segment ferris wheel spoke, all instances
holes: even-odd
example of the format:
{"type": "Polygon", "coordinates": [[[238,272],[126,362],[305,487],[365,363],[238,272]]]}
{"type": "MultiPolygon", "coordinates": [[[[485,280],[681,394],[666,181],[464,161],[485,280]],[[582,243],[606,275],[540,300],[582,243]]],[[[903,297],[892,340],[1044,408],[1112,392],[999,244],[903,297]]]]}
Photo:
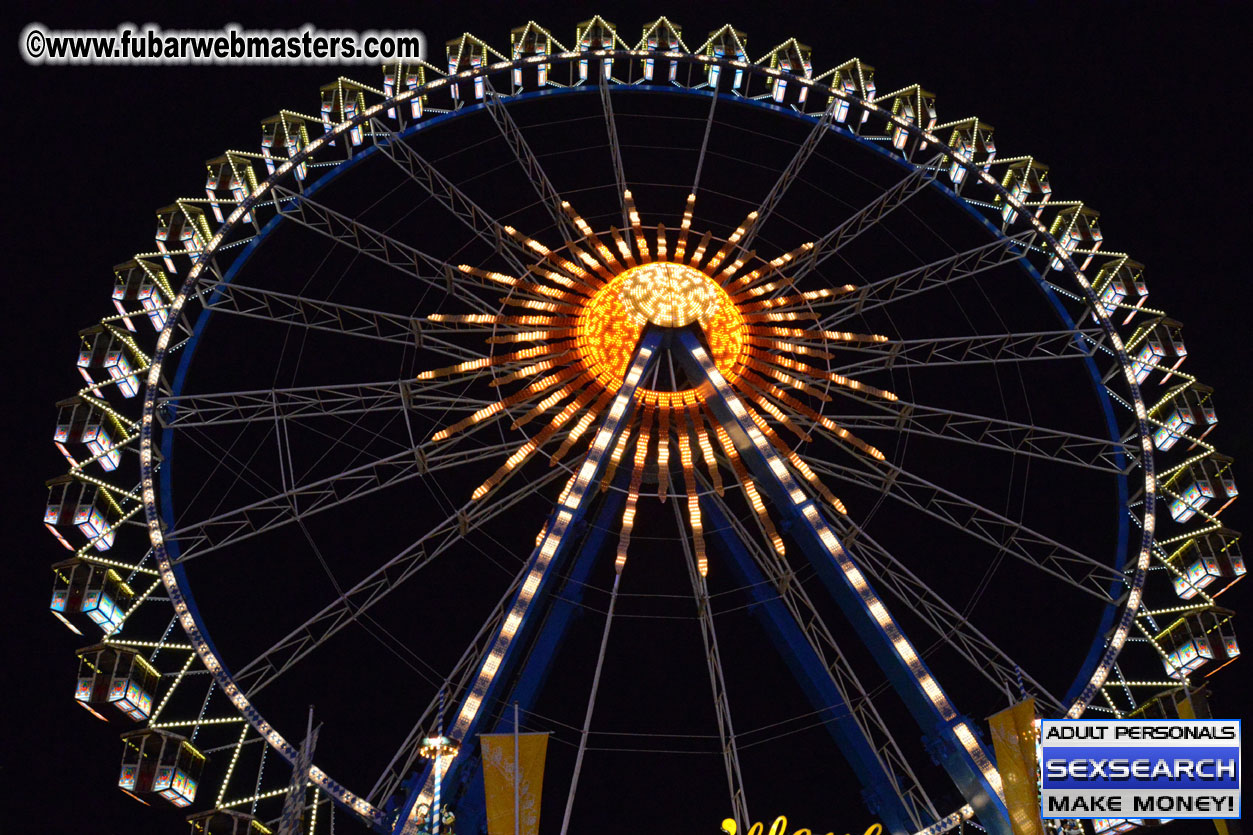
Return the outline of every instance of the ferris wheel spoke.
{"type": "Polygon", "coordinates": [[[998,689],[1015,682],[1019,675],[1032,687],[1034,694],[1045,706],[1059,714],[1064,713],[1066,706],[1023,667],[969,621],[968,614],[960,612],[913,573],[903,561],[895,556],[848,516],[833,521],[836,528],[844,528],[845,539],[861,558],[863,568],[874,577],[879,586],[888,590],[944,642],[957,652],[969,665],[998,689]]]}
{"type": "Polygon", "coordinates": [[[1033,230],[992,241],[912,269],[858,286],[853,292],[841,298],[841,309],[823,318],[820,323],[822,328],[832,328],[846,320],[934,289],[947,287],[1001,266],[1015,263],[1025,258],[1037,236],[1033,230]]]}
{"type": "Polygon", "coordinates": [[[507,442],[471,448],[434,451],[442,445],[427,442],[416,449],[406,449],[345,470],[340,473],[290,488],[244,506],[175,529],[166,535],[166,540],[179,543],[180,555],[174,562],[180,563],[220,550],[241,541],[326,511],[418,477],[480,461],[491,460],[507,455],[516,444],[507,442]]]}
{"type": "MultiPolygon", "coordinates": [[[[277,414],[279,420],[294,420],[339,417],[407,410],[440,418],[455,410],[485,408],[495,403],[497,399],[475,398],[461,393],[466,381],[462,379],[428,382],[400,380],[325,386],[307,386],[241,391],[225,391],[162,397],[157,399],[157,414],[160,425],[168,429],[185,429],[259,422],[272,422],[277,414]]],[[[524,406],[514,406],[510,411],[520,413],[524,406]]]]}
{"type": "Polygon", "coordinates": [[[399,136],[399,133],[376,119],[371,122],[373,128],[372,137],[379,152],[393,162],[411,180],[442,205],[487,244],[495,248],[502,257],[506,259],[519,276],[527,274],[527,263],[533,260],[533,253],[504,231],[503,225],[493,217],[399,136]]]}
{"type": "Polygon", "coordinates": [[[791,567],[773,555],[728,507],[724,499],[713,492],[706,492],[701,499],[710,513],[711,533],[722,541],[731,558],[731,568],[739,572],[738,582],[751,589],[762,619],[779,638],[781,652],[804,668],[802,688],[814,694],[810,699],[816,709],[826,716],[825,722],[867,790],[875,793],[885,816],[890,817],[889,807],[899,805],[897,816],[910,822],[910,832],[939,816],[860,679],[791,567]],[[815,675],[805,659],[814,658],[822,673],[815,675]]]}
{"type": "MultiPolygon", "coordinates": [[[[1056,463],[1114,473],[1125,474],[1138,459],[1136,447],[1132,444],[1035,425],[904,401],[899,401],[875,413],[825,416],[842,428],[855,432],[877,431],[913,434],[1019,455],[1049,460],[1056,463]]],[[[792,418],[812,430],[833,438],[823,425],[801,414],[792,418]]]]}
{"type": "Polygon", "coordinates": [[[875,491],[883,491],[888,497],[940,521],[1023,562],[1105,604],[1113,603],[1109,590],[1113,584],[1126,585],[1127,578],[1117,570],[1020,522],[987,508],[970,498],[939,486],[896,465],[880,462],[867,463],[857,456],[858,467],[808,459],[814,470],[833,477],[846,479],[875,491]]]}
{"type": "Polygon", "coordinates": [[[755,221],[751,227],[747,229],[739,244],[742,250],[750,251],[760,229],[771,216],[802,169],[816,150],[819,143],[829,130],[839,105],[843,104],[843,100],[833,96],[828,106],[817,120],[806,137],[796,150],[772,187],[753,214],[755,221]]]}
{"type": "Polygon", "coordinates": [[[614,111],[610,95],[609,82],[606,72],[602,70],[598,75],[599,79],[598,88],[603,117],[606,123],[606,129],[614,171],[618,197],[620,204],[623,231],[637,225],[632,223],[626,197],[629,193],[626,181],[614,111]]]}
{"type": "MultiPolygon", "coordinates": [[[[812,247],[795,259],[791,275],[791,284],[800,284],[804,278],[829,258],[833,256],[867,230],[873,228],[898,208],[906,204],[909,200],[929,187],[938,176],[940,163],[945,156],[941,153],[914,168],[903,178],[817,240],[812,247]]],[[[781,286],[775,293],[783,292],[781,286]]]]}
{"type": "MultiPolygon", "coordinates": [[[[244,286],[234,282],[212,281],[202,283],[205,310],[268,321],[406,346],[412,346],[421,339],[422,321],[417,317],[343,304],[265,289],[244,286]]],[[[468,358],[473,352],[465,351],[468,358]]]]}
{"type": "MultiPolygon", "coordinates": [[[[687,536],[680,536],[680,542],[684,555],[699,617],[721,747],[733,814],[739,828],[749,827],[751,820],[748,810],[745,787],[739,757],[739,743],[735,733],[725,678],[706,578],[702,574],[687,536]]],[[[678,530],[683,531],[686,520],[677,500],[671,503],[678,530]]]]}
{"type": "Polygon", "coordinates": [[[563,201],[504,103],[503,97],[494,90],[489,81],[485,79],[486,94],[484,99],[485,109],[509,147],[519,165],[536,192],[562,238],[567,244],[579,240],[582,236],[562,208],[563,201]]]}
{"type": "Polygon", "coordinates": [[[718,88],[715,84],[711,92],[709,106],[705,120],[704,132],[695,170],[689,200],[693,200],[699,186],[704,163],[708,150],[708,146],[719,96],[718,88]]]}
{"type": "Polygon", "coordinates": [[[355,251],[387,265],[427,286],[427,293],[432,291],[457,299],[471,309],[484,314],[495,313],[494,306],[468,289],[467,282],[459,279],[460,273],[455,266],[321,204],[310,197],[275,185],[275,207],[281,216],[355,251]]]}
{"type": "MultiPolygon", "coordinates": [[[[490,500],[470,502],[394,555],[383,564],[294,629],[276,643],[243,666],[235,676],[236,683],[250,695],[258,693],[339,631],[367,613],[371,608],[428,565],[462,541],[480,525],[492,520],[564,475],[564,470],[555,469],[507,494],[500,494],[490,500]]],[[[468,649],[454,672],[464,669],[471,654],[468,649]]],[[[479,633],[489,632],[490,617],[479,633]]],[[[511,592],[519,583],[515,580],[511,592]]]]}
{"type": "Polygon", "coordinates": [[[833,369],[845,375],[863,374],[874,370],[942,368],[977,365],[1012,365],[1026,362],[1093,358],[1101,351],[1104,333],[1098,329],[1064,330],[900,340],[874,344],[852,344],[839,346],[841,353],[865,355],[869,358],[832,365],[833,369]]]}

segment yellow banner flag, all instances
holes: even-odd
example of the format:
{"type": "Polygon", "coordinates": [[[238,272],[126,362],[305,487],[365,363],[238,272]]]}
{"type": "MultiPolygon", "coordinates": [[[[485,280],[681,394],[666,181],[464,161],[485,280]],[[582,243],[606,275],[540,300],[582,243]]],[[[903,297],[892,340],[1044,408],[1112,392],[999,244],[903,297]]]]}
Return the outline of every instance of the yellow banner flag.
{"type": "Polygon", "coordinates": [[[1035,729],[1034,725],[1035,713],[1034,699],[1030,698],[990,717],[990,727],[998,769],[1003,779],[1005,801],[1014,835],[1044,835],[1038,794],[1035,729]]]}
{"type": "Polygon", "coordinates": [[[548,737],[547,733],[524,733],[518,734],[480,734],[485,792],[488,835],[528,835],[538,835],[543,775],[548,737]],[[516,742],[518,827],[515,831],[515,738],[516,742]]]}

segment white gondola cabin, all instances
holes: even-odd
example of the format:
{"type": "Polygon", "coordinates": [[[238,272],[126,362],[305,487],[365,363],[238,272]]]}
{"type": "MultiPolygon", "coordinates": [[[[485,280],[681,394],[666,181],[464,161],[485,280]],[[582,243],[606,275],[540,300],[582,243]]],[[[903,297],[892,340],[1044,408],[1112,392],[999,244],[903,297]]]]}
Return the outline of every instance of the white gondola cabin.
{"type": "MultiPolygon", "coordinates": [[[[591,19],[576,24],[576,34],[577,50],[582,53],[604,50],[613,50],[617,41],[616,26],[597,15],[591,19]]],[[[593,72],[598,64],[605,79],[610,79],[612,75],[613,59],[609,57],[591,62],[588,57],[582,57],[578,65],[579,81],[584,82],[591,78],[595,81],[601,78],[593,72]]]]}
{"type": "Polygon", "coordinates": [[[82,460],[93,459],[105,472],[117,469],[121,459],[120,450],[114,446],[124,433],[115,416],[78,397],[57,402],[58,418],[53,438],[56,447],[73,467],[82,460]]]}
{"type": "Polygon", "coordinates": [[[1216,517],[1239,495],[1232,470],[1232,459],[1218,454],[1213,454],[1178,471],[1162,483],[1171,516],[1176,522],[1185,523],[1203,509],[1208,516],[1216,517]],[[1216,498],[1220,501],[1215,507],[1208,504],[1216,498]]]}
{"type": "Polygon", "coordinates": [[[93,624],[108,634],[121,625],[127,608],[134,598],[134,593],[113,569],[88,562],[78,557],[53,564],[54,582],[50,610],[75,633],[81,635],[93,624]]]}
{"type": "MultiPolygon", "coordinates": [[[[706,56],[719,60],[727,59],[747,63],[748,59],[746,51],[746,34],[726,26],[711,33],[706,48],[706,56]]],[[[720,65],[712,64],[707,67],[709,87],[718,89],[723,70],[720,65]]],[[[730,88],[732,92],[739,92],[743,83],[744,70],[737,67],[734,71],[730,88]]]]}
{"type": "Polygon", "coordinates": [[[105,551],[112,547],[115,539],[113,524],[116,514],[107,496],[99,486],[79,480],[68,474],[48,480],[49,495],[45,509],[44,523],[47,529],[69,550],[75,550],[66,534],[81,533],[96,550],[105,551]]]}
{"type": "Polygon", "coordinates": [[[101,719],[108,721],[107,713],[119,713],[135,721],[142,721],[150,717],[160,675],[157,670],[145,659],[134,650],[112,645],[99,644],[78,650],[79,668],[75,697],[79,704],[101,719]]]}
{"type": "Polygon", "coordinates": [[[1239,656],[1240,652],[1234,631],[1231,611],[1217,607],[1211,607],[1205,610],[1191,612],[1177,620],[1154,637],[1155,642],[1164,654],[1164,664],[1167,674],[1176,679],[1182,679],[1208,665],[1214,665],[1207,675],[1239,656]]]}
{"type": "Polygon", "coordinates": [[[1168,563],[1177,573],[1173,579],[1175,590],[1180,598],[1187,600],[1196,597],[1201,589],[1211,598],[1221,593],[1246,574],[1247,570],[1238,545],[1239,534],[1227,528],[1221,528],[1187,539],[1179,549],[1169,556],[1168,563]]]}
{"type": "MultiPolygon", "coordinates": [[[[1029,159],[1008,165],[1001,182],[1002,187],[1007,189],[1010,197],[1035,208],[1034,215],[1038,217],[1044,206],[1051,197],[1052,189],[1048,176],[1049,167],[1029,159]]],[[[1012,202],[998,195],[995,201],[1001,208],[1002,221],[1007,225],[1013,224],[1018,218],[1018,211],[1012,202]]]]}
{"type": "Polygon", "coordinates": [[[1138,384],[1143,384],[1156,369],[1163,372],[1162,383],[1172,378],[1171,372],[1178,368],[1188,354],[1182,336],[1182,323],[1169,318],[1160,318],[1153,321],[1141,324],[1126,343],[1127,352],[1131,356],[1133,372],[1138,384]]]}
{"type": "MultiPolygon", "coordinates": [[[[1213,388],[1194,383],[1153,411],[1152,416],[1161,424],[1154,432],[1154,443],[1157,449],[1164,451],[1170,450],[1176,443],[1185,438],[1193,442],[1205,437],[1218,422],[1212,399],[1213,388]]],[[[1192,448],[1196,444],[1188,443],[1188,449],[1192,448]]]]}
{"type": "Polygon", "coordinates": [[[774,103],[802,105],[807,101],[809,85],[805,83],[798,83],[790,85],[794,89],[789,94],[789,81],[796,78],[812,80],[813,72],[810,58],[812,51],[810,47],[800,43],[792,38],[777,47],[769,53],[769,69],[780,74],[771,76],[768,83],[774,103]]]}
{"type": "Polygon", "coordinates": [[[99,397],[104,397],[100,385],[107,381],[113,381],[118,392],[125,398],[135,397],[139,390],[139,380],[136,371],[141,363],[133,345],[104,326],[97,326],[80,331],[81,345],[76,363],[81,375],[93,388],[93,392],[99,397]],[[99,374],[102,369],[107,376],[107,380],[99,374]]]}
{"type": "MultiPolygon", "coordinates": [[[[642,40],[648,52],[652,53],[673,51],[682,48],[681,29],[662,17],[645,28],[642,40]]],[[[645,82],[650,83],[658,82],[664,77],[673,84],[677,79],[678,61],[655,57],[651,54],[643,60],[643,73],[645,82]]]]}
{"type": "MultiPolygon", "coordinates": [[[[282,157],[293,158],[308,145],[309,141],[305,117],[282,110],[278,115],[262,120],[262,154],[269,174],[275,173],[277,166],[275,160],[282,157]]],[[[294,166],[293,172],[297,180],[303,181],[307,174],[307,162],[294,166]]]]}
{"type": "Polygon", "coordinates": [[[555,51],[566,51],[551,34],[533,22],[529,22],[525,25],[513,28],[510,33],[511,56],[514,61],[529,59],[526,67],[513,68],[511,81],[515,91],[540,88],[547,86],[550,63],[544,59],[555,51]]]}
{"type": "Polygon", "coordinates": [[[1119,254],[1111,260],[1102,264],[1091,284],[1098,299],[1098,304],[1106,315],[1113,319],[1121,315],[1118,311],[1126,311],[1121,323],[1126,326],[1142,309],[1148,297],[1148,290],[1144,275],[1144,265],[1119,254]]]}
{"type": "Polygon", "coordinates": [[[154,330],[161,331],[169,317],[168,307],[174,294],[165,272],[155,264],[139,258],[114,267],[115,281],[112,296],[116,309],[124,316],[123,321],[129,330],[135,331],[131,318],[136,304],[142,309],[154,330]]]}
{"type": "Polygon", "coordinates": [[[185,203],[180,203],[157,210],[158,225],[154,236],[158,249],[162,252],[165,264],[169,272],[177,274],[178,268],[172,256],[186,254],[193,264],[199,259],[201,251],[205,248],[212,235],[208,222],[202,210],[197,206],[185,203]]]}
{"type": "MultiPolygon", "coordinates": [[[[390,98],[406,91],[415,91],[425,83],[425,70],[420,64],[388,63],[383,66],[383,88],[385,96],[390,98]]],[[[413,95],[408,101],[408,108],[411,118],[418,119],[422,118],[425,96],[413,95]]],[[[389,108],[387,112],[389,118],[395,119],[397,115],[395,108],[389,108]]]]}
{"type": "Polygon", "coordinates": [[[125,792],[145,802],[150,798],[160,797],[177,807],[186,807],[194,801],[206,758],[185,737],[158,729],[141,729],[122,734],[123,754],[118,785],[125,792]]]}

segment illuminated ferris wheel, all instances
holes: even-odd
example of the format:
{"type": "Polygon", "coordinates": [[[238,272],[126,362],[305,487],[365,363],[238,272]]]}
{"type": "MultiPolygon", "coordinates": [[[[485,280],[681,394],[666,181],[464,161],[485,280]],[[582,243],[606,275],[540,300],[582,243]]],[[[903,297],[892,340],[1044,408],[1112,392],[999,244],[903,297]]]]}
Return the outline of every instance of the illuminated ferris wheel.
{"type": "MultiPolygon", "coordinates": [[[[542,832],[588,831],[659,806],[694,832],[731,816],[741,828],[794,805],[842,826],[845,793],[894,834],[978,828],[1008,834],[1017,802],[985,720],[1032,699],[1036,716],[1204,716],[1207,677],[1240,653],[1220,592],[1245,573],[1236,539],[1218,517],[1237,494],[1230,463],[1206,439],[1217,419],[1211,390],[1188,375],[1180,324],[1148,304],[1142,265],[1104,244],[1096,210],[1053,194],[1046,165],[1000,152],[978,118],[941,122],[933,95],[916,85],[880,93],[871,67],[855,59],[820,74],[795,38],[750,60],[744,33],[725,25],[694,48],[662,17],[632,47],[600,16],[578,25],[571,48],[534,22],[513,30],[503,52],[468,34],[447,43],[444,64],[388,64],[377,87],[343,78],[321,88],[321,115],[284,111],[262,122],[260,148],[210,159],[205,194],[159,210],[155,247],[115,267],[114,313],[79,334],[83,389],[59,405],[55,440],[71,471],[50,482],[45,524],[70,555],[55,563],[51,611],[81,638],[76,702],[101,718],[125,726],[118,787],[147,804],[182,808],[194,832],[424,832],[485,832],[482,734],[548,733],[542,832]]],[[[1088,821],[1066,831],[1125,831],[1130,821],[1088,821]]]]}

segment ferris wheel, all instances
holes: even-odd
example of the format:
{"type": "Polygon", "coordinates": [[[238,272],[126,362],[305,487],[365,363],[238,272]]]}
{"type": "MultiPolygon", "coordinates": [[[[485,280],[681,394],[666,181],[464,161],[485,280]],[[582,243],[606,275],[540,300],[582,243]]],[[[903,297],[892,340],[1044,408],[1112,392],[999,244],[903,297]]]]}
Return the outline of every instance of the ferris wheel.
{"type": "MultiPolygon", "coordinates": [[[[1188,374],[1181,324],[1149,304],[1143,266],[1104,242],[1096,210],[1053,192],[1047,165],[1000,151],[980,119],[940,120],[934,95],[916,84],[880,92],[873,67],[855,59],[815,72],[809,48],[793,38],[751,59],[744,32],[723,25],[699,44],[661,17],[632,46],[606,19],[579,23],[570,46],[532,21],[497,48],[469,33],[446,43],[443,63],[389,63],[374,84],[340,78],[320,89],[320,114],[285,110],[262,122],[259,147],[208,160],[205,194],[159,209],[155,245],[114,268],[114,312],[80,334],[81,390],[60,403],[54,441],[71,469],[51,482],[44,523],[69,554],[55,562],[52,613],[80,638],[76,702],[124,730],[118,787],[149,805],[183,808],[193,832],[485,832],[483,734],[548,733],[540,832],[653,828],[663,814],[678,832],[796,812],[844,826],[851,800],[891,833],[1010,832],[1010,806],[985,719],[1030,698],[1039,717],[1204,717],[1208,676],[1239,655],[1230,612],[1215,598],[1245,573],[1237,538],[1218,517],[1237,495],[1230,461],[1213,448],[1214,392],[1188,374]]],[[[1110,819],[1056,825],[1099,835],[1144,823],[1110,819]]]]}

